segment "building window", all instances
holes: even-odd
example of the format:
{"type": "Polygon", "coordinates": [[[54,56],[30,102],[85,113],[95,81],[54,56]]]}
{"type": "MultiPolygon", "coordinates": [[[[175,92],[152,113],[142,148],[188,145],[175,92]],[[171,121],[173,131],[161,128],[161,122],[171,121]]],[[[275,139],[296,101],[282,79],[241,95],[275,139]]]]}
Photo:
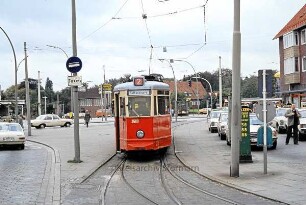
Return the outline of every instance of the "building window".
{"type": "Polygon", "coordinates": [[[306,71],[306,56],[303,56],[302,61],[302,71],[306,71]]]}
{"type": "Polygon", "coordinates": [[[294,64],[295,68],[295,72],[298,72],[299,70],[299,66],[298,61],[299,63],[298,58],[298,57],[293,58],[295,59],[295,63],[294,64]]]}
{"type": "Polygon", "coordinates": [[[305,29],[301,31],[301,44],[305,44],[306,42],[306,29],[305,29]]]}
{"type": "Polygon", "coordinates": [[[286,59],[284,61],[284,74],[288,74],[292,73],[300,71],[299,70],[299,66],[298,61],[299,63],[298,57],[294,57],[286,59]]]}
{"type": "Polygon", "coordinates": [[[284,49],[294,46],[298,45],[299,40],[298,39],[299,37],[297,32],[291,32],[287,34],[285,34],[283,40],[284,38],[284,49]]]}

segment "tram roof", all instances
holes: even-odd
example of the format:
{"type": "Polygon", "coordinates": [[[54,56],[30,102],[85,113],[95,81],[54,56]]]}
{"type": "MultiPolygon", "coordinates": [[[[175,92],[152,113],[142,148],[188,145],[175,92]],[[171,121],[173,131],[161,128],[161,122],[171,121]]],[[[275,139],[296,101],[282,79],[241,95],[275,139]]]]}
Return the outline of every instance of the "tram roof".
{"type": "Polygon", "coordinates": [[[135,86],[133,82],[128,82],[117,85],[114,87],[114,91],[131,90],[145,90],[143,89],[149,90],[153,90],[151,89],[158,90],[169,90],[170,88],[168,84],[162,82],[154,81],[145,81],[144,85],[142,86],[135,86]]]}

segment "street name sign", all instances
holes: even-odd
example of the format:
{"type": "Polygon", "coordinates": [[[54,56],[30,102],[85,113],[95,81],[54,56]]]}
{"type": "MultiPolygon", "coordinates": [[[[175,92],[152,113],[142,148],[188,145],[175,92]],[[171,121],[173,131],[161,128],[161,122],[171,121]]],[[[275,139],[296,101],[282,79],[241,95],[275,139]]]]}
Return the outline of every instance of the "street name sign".
{"type": "Polygon", "coordinates": [[[68,86],[82,86],[82,77],[80,76],[68,76],[68,86]]]}

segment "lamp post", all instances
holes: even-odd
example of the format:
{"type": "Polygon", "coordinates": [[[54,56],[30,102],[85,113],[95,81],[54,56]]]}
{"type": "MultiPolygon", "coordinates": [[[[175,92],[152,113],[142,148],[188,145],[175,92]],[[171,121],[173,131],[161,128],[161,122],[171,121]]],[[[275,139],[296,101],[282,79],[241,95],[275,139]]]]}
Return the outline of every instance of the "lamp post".
{"type": "Polygon", "coordinates": [[[185,60],[177,59],[178,60],[174,59],[170,59],[170,63],[171,61],[173,62],[175,61],[184,62],[191,66],[196,76],[197,86],[197,96],[196,94],[197,98],[197,105],[198,111],[199,113],[199,108],[200,104],[199,101],[199,96],[198,81],[198,74],[195,70],[195,69],[191,63],[185,60]]]}
{"type": "Polygon", "coordinates": [[[200,77],[192,77],[193,79],[196,78],[200,78],[200,79],[205,81],[209,84],[211,93],[210,97],[211,103],[211,110],[212,108],[212,97],[213,93],[211,84],[210,83],[207,79],[200,77]]]}
{"type": "MultiPolygon", "coordinates": [[[[68,60],[68,58],[69,58],[67,54],[64,49],[63,49],[60,47],[52,45],[45,45],[48,47],[58,49],[62,51],[68,60]]],[[[71,86],[71,110],[73,113],[73,100],[72,102],[73,98],[73,89],[71,86]]],[[[71,74],[72,76],[72,73],[71,74]]]]}
{"type": "Polygon", "coordinates": [[[178,113],[177,110],[177,83],[173,67],[172,66],[170,61],[166,59],[157,59],[160,60],[162,63],[164,60],[168,62],[172,70],[174,79],[174,83],[175,89],[174,87],[175,93],[175,109],[174,107],[175,113],[175,122],[177,122],[178,113]]]}
{"type": "Polygon", "coordinates": [[[16,119],[15,119],[18,124],[18,117],[17,119],[18,111],[18,95],[17,80],[17,64],[15,51],[12,43],[9,37],[2,27],[0,27],[0,28],[6,36],[9,41],[10,44],[13,52],[14,57],[15,71],[15,111],[16,119]]]}

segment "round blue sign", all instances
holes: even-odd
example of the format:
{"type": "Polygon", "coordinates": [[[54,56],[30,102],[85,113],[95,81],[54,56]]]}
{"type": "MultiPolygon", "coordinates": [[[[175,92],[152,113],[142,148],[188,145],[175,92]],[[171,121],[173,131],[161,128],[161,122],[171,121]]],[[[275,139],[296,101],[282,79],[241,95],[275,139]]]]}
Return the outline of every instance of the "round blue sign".
{"type": "Polygon", "coordinates": [[[82,67],[82,62],[80,58],[74,56],[72,57],[71,57],[67,60],[66,65],[67,70],[72,73],[76,73],[80,71],[82,67]]]}

